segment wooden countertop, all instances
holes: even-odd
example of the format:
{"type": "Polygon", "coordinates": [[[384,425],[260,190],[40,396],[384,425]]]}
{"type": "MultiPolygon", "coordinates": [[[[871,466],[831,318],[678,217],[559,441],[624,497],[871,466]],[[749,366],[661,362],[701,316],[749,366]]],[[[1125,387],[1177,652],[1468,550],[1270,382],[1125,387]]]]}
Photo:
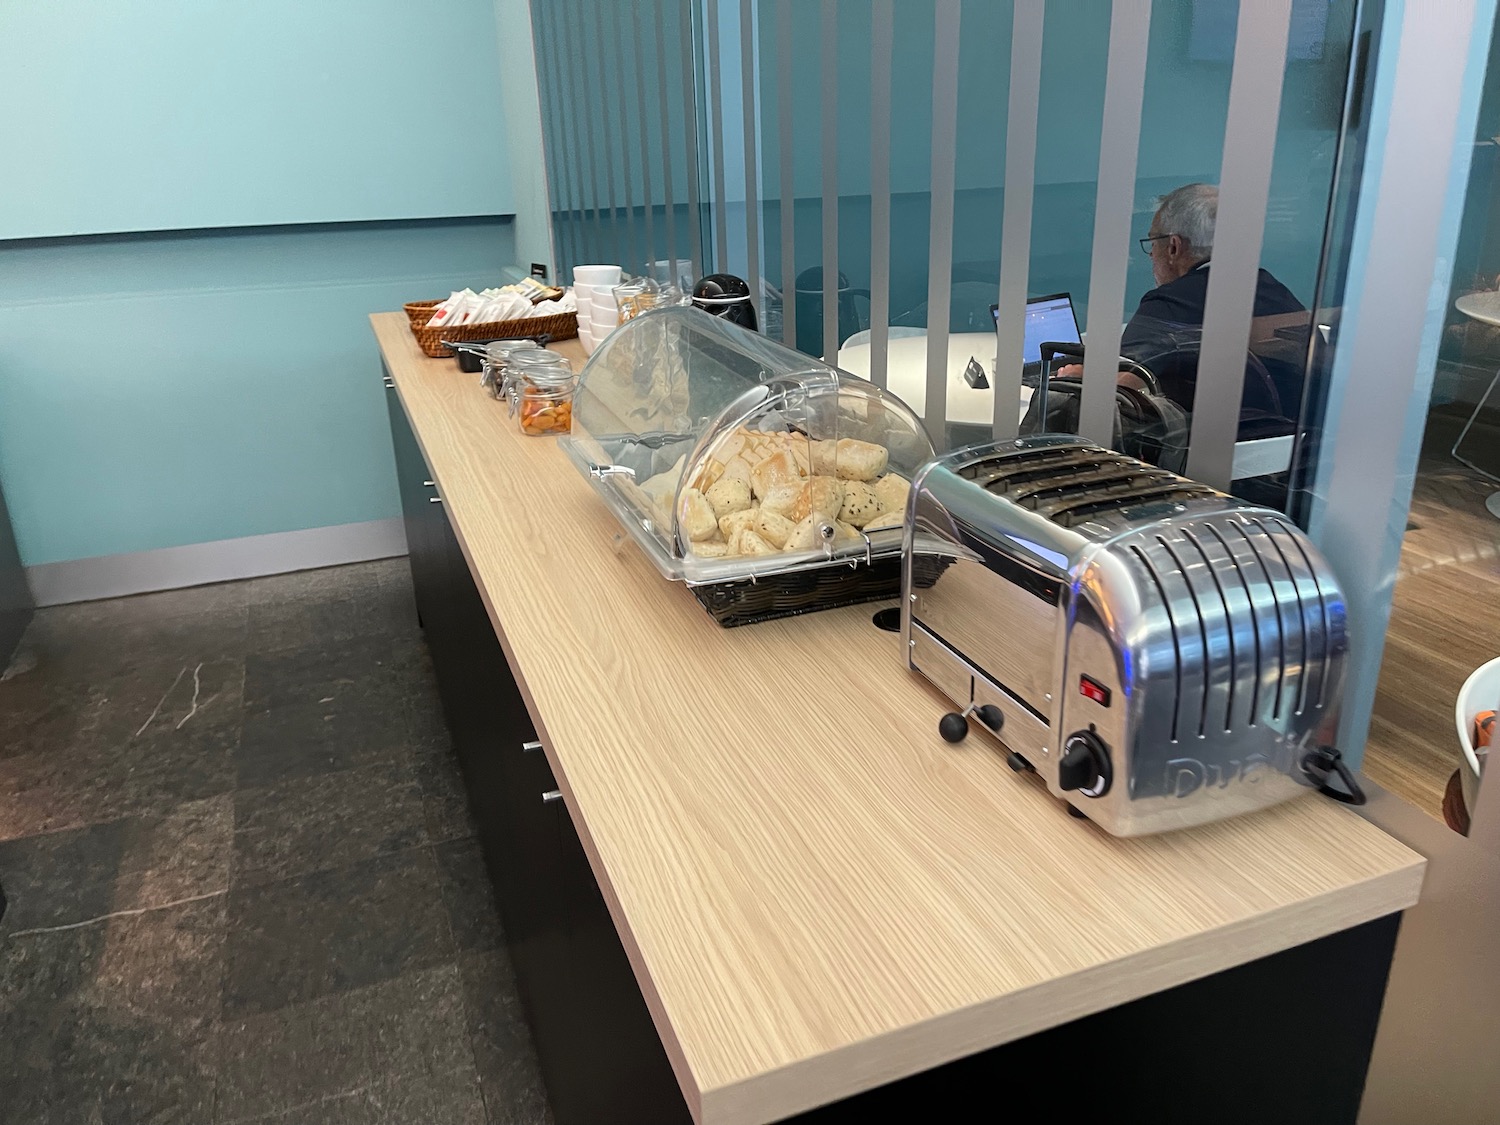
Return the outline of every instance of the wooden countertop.
{"type": "Polygon", "coordinates": [[[725,631],[714,624],[684,586],[662,580],[551,439],[521,436],[503,409],[451,361],[423,357],[399,312],[371,317],[386,363],[424,451],[695,1119],[706,1125],[738,1125],[777,1119],[1406,908],[1416,902],[1425,861],[1349,810],[1315,796],[1204,829],[1119,840],[1072,816],[1033,779],[1012,774],[995,742],[975,734],[955,748],[936,733],[946,702],[900,662],[895,636],[874,630],[867,606],[725,631]]]}

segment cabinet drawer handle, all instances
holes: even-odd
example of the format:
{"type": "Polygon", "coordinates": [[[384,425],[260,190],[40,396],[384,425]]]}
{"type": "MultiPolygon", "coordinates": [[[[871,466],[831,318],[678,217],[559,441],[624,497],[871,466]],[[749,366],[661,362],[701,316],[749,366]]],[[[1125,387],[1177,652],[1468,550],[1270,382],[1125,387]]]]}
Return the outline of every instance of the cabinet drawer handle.
{"type": "Polygon", "coordinates": [[[550,790],[542,793],[541,798],[543,803],[550,803],[561,799],[562,797],[560,790],[550,790]]]}
{"type": "Polygon", "coordinates": [[[533,740],[522,743],[522,750],[528,752],[538,750],[542,748],[542,742],[533,740]]]}
{"type": "Polygon", "coordinates": [[[429,502],[434,504],[438,504],[442,503],[442,497],[429,497],[429,502]]]}

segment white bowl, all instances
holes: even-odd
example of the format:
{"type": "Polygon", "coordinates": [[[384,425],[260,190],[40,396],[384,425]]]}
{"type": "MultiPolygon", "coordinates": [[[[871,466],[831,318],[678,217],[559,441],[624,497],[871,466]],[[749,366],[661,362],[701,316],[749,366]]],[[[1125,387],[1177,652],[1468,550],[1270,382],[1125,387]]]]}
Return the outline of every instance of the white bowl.
{"type": "Polygon", "coordinates": [[[622,268],[617,265],[581,265],[574,267],[573,273],[575,286],[582,284],[597,287],[611,288],[621,282],[622,268]]]}

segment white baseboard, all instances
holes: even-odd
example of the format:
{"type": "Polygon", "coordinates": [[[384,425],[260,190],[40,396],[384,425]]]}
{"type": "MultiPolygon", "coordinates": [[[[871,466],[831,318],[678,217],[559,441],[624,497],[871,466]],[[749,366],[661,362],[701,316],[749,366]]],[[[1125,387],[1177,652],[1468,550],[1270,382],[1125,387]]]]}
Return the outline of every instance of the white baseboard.
{"type": "Polygon", "coordinates": [[[37,606],[50,606],[285,573],[405,555],[407,551],[403,520],[396,518],[261,535],[132,553],[28,566],[27,575],[37,606]]]}

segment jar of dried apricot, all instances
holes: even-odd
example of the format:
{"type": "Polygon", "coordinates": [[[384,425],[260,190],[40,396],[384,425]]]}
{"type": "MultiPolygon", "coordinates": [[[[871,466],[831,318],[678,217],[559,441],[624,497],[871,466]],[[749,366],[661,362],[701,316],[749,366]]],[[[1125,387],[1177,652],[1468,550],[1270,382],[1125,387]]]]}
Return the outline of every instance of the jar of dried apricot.
{"type": "Polygon", "coordinates": [[[565,434],[571,431],[572,407],[577,378],[568,363],[564,362],[557,365],[528,365],[517,372],[516,400],[521,432],[532,436],[565,434]]]}

